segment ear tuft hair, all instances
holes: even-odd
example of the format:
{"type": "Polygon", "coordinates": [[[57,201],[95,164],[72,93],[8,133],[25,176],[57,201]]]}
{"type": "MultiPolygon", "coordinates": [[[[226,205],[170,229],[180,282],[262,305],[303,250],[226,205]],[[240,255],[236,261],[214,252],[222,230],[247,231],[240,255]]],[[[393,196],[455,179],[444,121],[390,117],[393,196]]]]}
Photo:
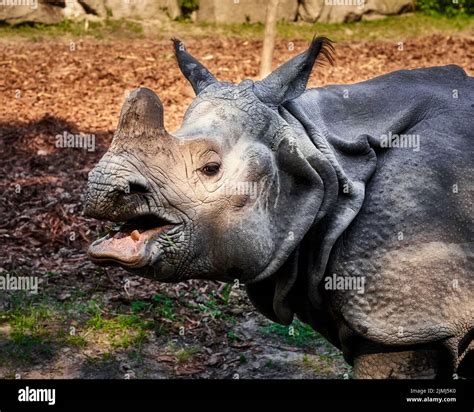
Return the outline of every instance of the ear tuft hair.
{"type": "Polygon", "coordinates": [[[323,64],[326,62],[330,64],[330,65],[334,65],[335,60],[334,55],[335,49],[333,43],[329,38],[325,37],[318,37],[314,36],[310,45],[309,50],[316,55],[315,59],[317,65],[323,64]]]}

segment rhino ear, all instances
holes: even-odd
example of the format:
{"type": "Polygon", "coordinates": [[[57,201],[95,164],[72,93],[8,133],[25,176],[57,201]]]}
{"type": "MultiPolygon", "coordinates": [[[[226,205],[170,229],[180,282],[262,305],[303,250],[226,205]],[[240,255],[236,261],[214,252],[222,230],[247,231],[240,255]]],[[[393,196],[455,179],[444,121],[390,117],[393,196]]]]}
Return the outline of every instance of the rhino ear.
{"type": "Polygon", "coordinates": [[[196,59],[192,55],[188,53],[183,43],[179,39],[173,38],[172,40],[174,44],[176,58],[181,71],[186,78],[191,84],[196,94],[197,95],[209,85],[217,82],[216,78],[212,75],[206,67],[205,67],[196,59]]]}
{"type": "Polygon", "coordinates": [[[324,37],[315,37],[312,41],[310,47],[304,52],[293,58],[279,67],[264,79],[254,83],[254,92],[259,99],[266,104],[272,107],[277,107],[286,101],[296,98],[305,91],[312,69],[316,61],[323,57],[330,63],[334,61],[332,55],[334,48],[330,40],[324,37]]]}

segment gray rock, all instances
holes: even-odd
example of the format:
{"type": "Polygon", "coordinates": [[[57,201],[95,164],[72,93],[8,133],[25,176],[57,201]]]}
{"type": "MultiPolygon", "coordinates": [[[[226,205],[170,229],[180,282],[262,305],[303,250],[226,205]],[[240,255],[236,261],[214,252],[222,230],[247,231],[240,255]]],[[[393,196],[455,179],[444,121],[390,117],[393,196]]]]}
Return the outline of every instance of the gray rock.
{"type": "Polygon", "coordinates": [[[0,6],[0,20],[11,24],[30,23],[56,24],[66,19],[71,20],[89,20],[110,18],[121,19],[164,20],[168,18],[174,19],[182,15],[178,0],[54,0],[5,0],[6,5],[0,6]],[[18,7],[18,3],[25,4],[18,7]]]}
{"type": "Polygon", "coordinates": [[[298,9],[298,18],[305,21],[310,22],[340,23],[345,22],[355,21],[363,19],[372,19],[389,15],[399,14],[403,12],[414,10],[414,0],[323,0],[301,0],[298,9]]]}
{"type": "Polygon", "coordinates": [[[62,13],[64,18],[70,20],[84,20],[87,14],[85,10],[78,0],[67,0],[66,3],[65,7],[62,9],[62,13]]]}
{"type": "Polygon", "coordinates": [[[63,7],[61,7],[61,3],[47,3],[42,0],[36,0],[24,1],[20,3],[27,5],[16,5],[20,2],[16,0],[7,0],[0,7],[0,21],[12,24],[29,23],[34,23],[55,24],[60,22],[64,19],[63,12],[63,7]]]}
{"type": "MultiPolygon", "coordinates": [[[[267,0],[201,0],[199,4],[199,8],[196,15],[196,21],[201,22],[232,23],[243,23],[248,22],[252,23],[265,21],[266,8],[267,0]]],[[[291,21],[295,21],[297,16],[298,0],[280,0],[278,16],[279,20],[291,21]]]]}
{"type": "Polygon", "coordinates": [[[132,18],[145,20],[162,19],[167,17],[174,19],[181,15],[181,10],[179,6],[178,0],[101,0],[105,2],[105,7],[109,13],[110,17],[118,19],[125,18],[132,18]]]}

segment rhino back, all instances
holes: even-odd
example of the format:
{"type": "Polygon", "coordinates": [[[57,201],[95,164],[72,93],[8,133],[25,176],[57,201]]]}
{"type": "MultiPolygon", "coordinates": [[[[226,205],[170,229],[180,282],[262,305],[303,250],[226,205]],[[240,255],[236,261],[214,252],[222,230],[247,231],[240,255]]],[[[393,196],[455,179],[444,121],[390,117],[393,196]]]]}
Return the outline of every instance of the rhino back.
{"type": "Polygon", "coordinates": [[[473,167],[473,133],[474,81],[456,66],[397,72],[351,86],[332,86],[308,91],[299,102],[328,135],[351,141],[361,134],[368,134],[377,155],[377,168],[366,187],[366,197],[360,212],[333,249],[326,275],[361,276],[366,280],[364,294],[354,290],[333,291],[327,295],[333,311],[353,330],[369,339],[386,344],[412,344],[435,341],[453,336],[461,340],[474,326],[473,223],[471,182],[473,167]],[[419,148],[377,148],[382,136],[391,133],[419,136],[419,148]]]}

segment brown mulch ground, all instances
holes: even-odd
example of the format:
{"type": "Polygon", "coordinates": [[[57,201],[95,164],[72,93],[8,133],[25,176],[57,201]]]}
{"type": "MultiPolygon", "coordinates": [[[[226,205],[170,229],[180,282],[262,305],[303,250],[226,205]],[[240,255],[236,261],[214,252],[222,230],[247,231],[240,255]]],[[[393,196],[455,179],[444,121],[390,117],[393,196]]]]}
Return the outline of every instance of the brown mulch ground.
{"type": "MultiPolygon", "coordinates": [[[[166,127],[171,131],[178,127],[184,111],[193,98],[192,89],[184,80],[173,57],[170,41],[135,40],[117,43],[79,38],[73,45],[69,41],[31,42],[0,42],[0,132],[1,146],[0,169],[0,273],[12,272],[22,275],[37,275],[47,280],[48,293],[63,301],[75,290],[79,289],[85,293],[102,293],[112,301],[146,300],[158,290],[170,296],[197,299],[192,292],[196,289],[220,293],[223,286],[216,283],[191,282],[183,285],[161,285],[135,278],[132,293],[123,294],[123,282],[126,274],[118,269],[109,269],[100,272],[85,259],[84,251],[88,244],[104,227],[82,215],[83,192],[88,172],[105,151],[113,133],[125,92],[142,85],[154,89],[164,102],[166,127]],[[54,144],[56,135],[65,132],[96,135],[97,150],[93,152],[77,149],[57,149],[54,144]]],[[[401,51],[397,43],[345,43],[336,45],[336,64],[332,67],[318,67],[313,74],[310,86],[355,82],[398,69],[450,64],[459,64],[470,74],[474,74],[474,41],[465,38],[435,36],[407,41],[401,51]]],[[[252,376],[288,376],[288,369],[261,375],[255,363],[239,364],[239,353],[245,350],[246,356],[258,358],[258,345],[232,347],[225,338],[227,323],[215,321],[210,328],[191,312],[186,325],[192,332],[192,341],[208,348],[220,341],[218,348],[202,352],[198,367],[181,368],[184,373],[159,372],[145,373],[139,376],[160,377],[186,375],[212,377],[231,376],[237,370],[244,374],[254,369],[252,376]],[[236,361],[240,367],[231,366],[236,361]]],[[[246,78],[256,78],[261,47],[260,41],[229,39],[204,39],[186,42],[188,49],[206,64],[219,79],[238,82],[246,78]]],[[[251,309],[242,293],[237,293],[233,299],[236,309],[230,314],[247,327],[254,321],[251,309]]],[[[307,43],[300,41],[289,43],[279,41],[275,53],[275,63],[279,64],[304,49],[307,43]]],[[[22,372],[29,376],[77,376],[63,371],[33,372],[27,368],[22,372]]],[[[338,376],[338,372],[330,371],[301,376],[338,376]]],[[[167,364],[174,360],[162,354],[155,362],[167,364]]],[[[254,339],[251,335],[244,343],[254,339]]]]}

